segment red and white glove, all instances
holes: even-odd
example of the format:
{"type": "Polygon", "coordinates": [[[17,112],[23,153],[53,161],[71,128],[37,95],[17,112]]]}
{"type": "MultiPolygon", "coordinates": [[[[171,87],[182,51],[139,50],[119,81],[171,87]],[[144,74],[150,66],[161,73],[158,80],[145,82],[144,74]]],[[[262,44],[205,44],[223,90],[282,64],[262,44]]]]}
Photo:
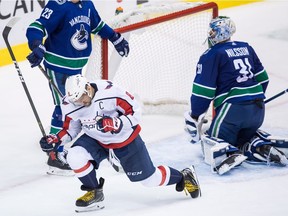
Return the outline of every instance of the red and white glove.
{"type": "Polygon", "coordinates": [[[48,153],[52,151],[56,150],[61,143],[61,141],[57,135],[53,134],[49,134],[49,135],[42,137],[39,143],[40,143],[41,148],[43,151],[48,153]]]}
{"type": "Polygon", "coordinates": [[[122,120],[120,118],[116,117],[102,116],[104,117],[99,117],[95,118],[99,120],[97,120],[97,126],[98,130],[99,130],[104,133],[108,132],[115,133],[119,133],[121,130],[123,126],[122,120]]]}

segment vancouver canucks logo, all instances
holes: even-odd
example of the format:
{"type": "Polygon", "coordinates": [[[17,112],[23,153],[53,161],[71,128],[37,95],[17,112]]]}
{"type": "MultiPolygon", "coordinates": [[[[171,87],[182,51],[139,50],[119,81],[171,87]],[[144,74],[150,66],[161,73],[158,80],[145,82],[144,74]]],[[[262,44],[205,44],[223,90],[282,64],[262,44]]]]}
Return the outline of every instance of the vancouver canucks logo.
{"type": "Polygon", "coordinates": [[[76,30],[76,33],[71,37],[70,41],[73,47],[78,50],[83,50],[87,48],[87,40],[89,36],[87,31],[85,29],[83,24],[81,24],[80,29],[81,30],[76,30]]]}
{"type": "Polygon", "coordinates": [[[67,0],[56,0],[56,2],[60,5],[64,4],[66,1],[67,0]]]}

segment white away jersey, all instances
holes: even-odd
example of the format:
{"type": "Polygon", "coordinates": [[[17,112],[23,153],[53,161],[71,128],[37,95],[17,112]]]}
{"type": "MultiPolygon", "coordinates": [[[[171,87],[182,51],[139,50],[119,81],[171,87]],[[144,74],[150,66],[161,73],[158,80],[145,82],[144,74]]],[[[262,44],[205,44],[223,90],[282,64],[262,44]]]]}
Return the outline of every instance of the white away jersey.
{"type": "Polygon", "coordinates": [[[110,81],[104,80],[98,80],[90,84],[97,90],[92,100],[91,105],[87,107],[83,106],[76,106],[68,101],[65,96],[61,105],[64,121],[63,129],[58,134],[63,142],[73,139],[82,131],[89,136],[97,140],[104,148],[119,148],[128,144],[133,140],[134,140],[141,130],[139,123],[141,115],[141,110],[139,105],[135,100],[133,96],[110,81]],[[109,132],[103,133],[97,128],[96,121],[96,116],[102,116],[119,117],[123,123],[123,127],[119,133],[113,133],[109,132]]]}

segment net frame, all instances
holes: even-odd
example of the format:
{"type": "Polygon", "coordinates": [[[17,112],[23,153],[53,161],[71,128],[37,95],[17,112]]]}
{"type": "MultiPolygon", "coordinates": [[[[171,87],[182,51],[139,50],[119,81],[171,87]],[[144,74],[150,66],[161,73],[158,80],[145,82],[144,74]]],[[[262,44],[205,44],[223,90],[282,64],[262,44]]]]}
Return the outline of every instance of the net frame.
{"type": "MultiPolygon", "coordinates": [[[[114,29],[115,31],[120,33],[123,34],[123,33],[138,29],[143,28],[170,20],[181,17],[186,16],[190,14],[198,13],[203,11],[212,9],[212,17],[214,18],[218,16],[218,6],[217,4],[213,2],[209,2],[209,3],[201,5],[191,8],[172,13],[170,14],[144,21],[140,23],[131,24],[127,26],[114,29]]],[[[108,79],[108,60],[109,56],[108,51],[108,40],[103,38],[102,43],[102,70],[103,68],[102,75],[103,73],[102,79],[108,79]]]]}

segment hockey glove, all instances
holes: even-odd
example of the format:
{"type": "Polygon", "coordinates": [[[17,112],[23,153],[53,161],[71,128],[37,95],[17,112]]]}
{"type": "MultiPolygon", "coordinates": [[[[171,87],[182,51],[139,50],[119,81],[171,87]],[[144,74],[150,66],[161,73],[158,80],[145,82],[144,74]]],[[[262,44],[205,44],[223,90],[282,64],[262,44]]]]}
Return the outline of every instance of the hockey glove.
{"type": "Polygon", "coordinates": [[[109,132],[113,133],[111,134],[118,133],[119,133],[123,126],[122,120],[120,118],[116,117],[102,116],[104,117],[100,117],[97,121],[97,126],[98,130],[99,130],[104,133],[109,132]]]}
{"type": "Polygon", "coordinates": [[[207,123],[207,121],[204,117],[206,113],[200,115],[197,119],[193,118],[192,117],[189,111],[188,111],[184,113],[185,122],[186,126],[186,129],[191,136],[192,136],[191,143],[195,144],[196,143],[201,140],[201,134],[198,133],[201,132],[203,123],[207,123]]]}
{"type": "Polygon", "coordinates": [[[44,57],[46,50],[44,46],[41,42],[42,41],[35,41],[33,44],[32,49],[32,53],[30,53],[27,57],[27,58],[30,63],[32,68],[38,66],[41,62],[44,57]]]}
{"type": "Polygon", "coordinates": [[[123,56],[127,57],[129,53],[129,45],[128,43],[120,33],[116,33],[115,31],[115,34],[109,39],[113,44],[115,48],[119,54],[119,55],[123,57],[123,56]]]}
{"type": "Polygon", "coordinates": [[[61,143],[61,140],[59,140],[58,136],[54,134],[50,134],[46,136],[41,138],[40,143],[39,141],[42,151],[49,153],[52,151],[58,150],[57,149],[61,143]]]}

